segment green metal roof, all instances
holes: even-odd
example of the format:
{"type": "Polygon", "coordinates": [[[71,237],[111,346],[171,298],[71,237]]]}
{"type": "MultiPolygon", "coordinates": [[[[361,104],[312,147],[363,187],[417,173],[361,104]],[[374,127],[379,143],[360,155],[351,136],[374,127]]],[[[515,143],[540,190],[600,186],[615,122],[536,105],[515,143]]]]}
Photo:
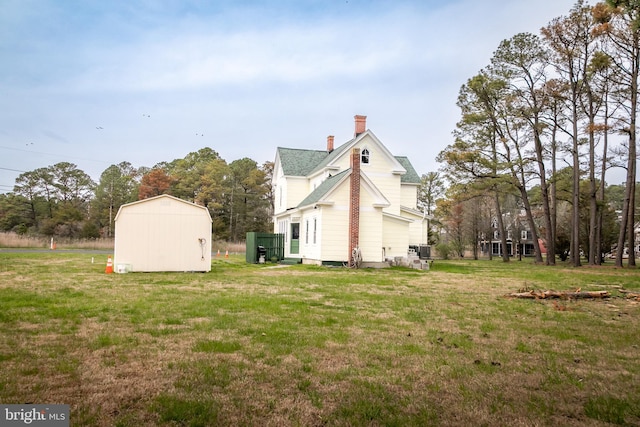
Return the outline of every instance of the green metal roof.
{"type": "Polygon", "coordinates": [[[331,190],[346,174],[350,173],[351,169],[347,169],[335,175],[329,177],[325,180],[313,191],[303,200],[298,204],[298,207],[306,206],[317,202],[331,190]]]}

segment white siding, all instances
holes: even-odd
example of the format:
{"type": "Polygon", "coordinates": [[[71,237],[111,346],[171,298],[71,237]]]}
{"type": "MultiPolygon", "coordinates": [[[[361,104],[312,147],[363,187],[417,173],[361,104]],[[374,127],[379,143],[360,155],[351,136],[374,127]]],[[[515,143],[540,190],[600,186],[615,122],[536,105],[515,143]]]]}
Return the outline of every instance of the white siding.
{"type": "Polygon", "coordinates": [[[400,200],[401,205],[410,208],[415,209],[417,208],[417,204],[418,186],[414,184],[402,184],[401,187],[401,202],[400,200]]]}
{"type": "Polygon", "coordinates": [[[409,227],[409,245],[418,245],[427,243],[427,238],[428,220],[420,216],[408,214],[404,211],[402,216],[413,220],[409,227]]]}
{"type": "Polygon", "coordinates": [[[287,179],[286,192],[286,199],[285,210],[287,209],[296,207],[310,193],[308,180],[306,178],[290,177],[287,179]]]}
{"type": "Polygon", "coordinates": [[[206,208],[168,196],[159,197],[123,205],[116,216],[115,227],[115,242],[114,263],[116,267],[121,264],[130,265],[133,271],[142,272],[167,271],[211,271],[211,219],[206,208]]]}
{"type": "Polygon", "coordinates": [[[392,259],[395,257],[406,257],[407,255],[409,243],[409,225],[407,222],[397,219],[388,217],[384,217],[384,228],[383,237],[384,241],[383,246],[385,249],[385,258],[392,259]]]}
{"type": "Polygon", "coordinates": [[[320,207],[322,216],[321,239],[322,243],[321,250],[321,259],[324,261],[339,261],[346,262],[348,258],[349,245],[348,240],[349,222],[348,224],[349,210],[348,202],[349,198],[349,191],[348,180],[343,185],[339,187],[331,197],[335,204],[330,207],[324,206],[320,207]]]}
{"type": "Polygon", "coordinates": [[[300,239],[300,256],[304,259],[317,260],[321,260],[321,228],[321,207],[314,209],[309,209],[304,212],[302,216],[300,239]]]}
{"type": "Polygon", "coordinates": [[[366,147],[370,153],[370,163],[366,164],[361,164],[361,169],[378,189],[387,199],[391,205],[384,211],[395,215],[399,215],[401,202],[401,191],[399,191],[401,180],[401,175],[394,175],[391,171],[395,164],[395,159],[389,157],[374,141],[371,137],[365,137],[356,145],[361,151],[366,147]]]}
{"type": "Polygon", "coordinates": [[[382,209],[372,207],[373,199],[368,192],[361,189],[359,240],[362,257],[363,262],[378,262],[383,261],[382,250],[383,243],[381,230],[383,229],[382,214],[382,209]]]}

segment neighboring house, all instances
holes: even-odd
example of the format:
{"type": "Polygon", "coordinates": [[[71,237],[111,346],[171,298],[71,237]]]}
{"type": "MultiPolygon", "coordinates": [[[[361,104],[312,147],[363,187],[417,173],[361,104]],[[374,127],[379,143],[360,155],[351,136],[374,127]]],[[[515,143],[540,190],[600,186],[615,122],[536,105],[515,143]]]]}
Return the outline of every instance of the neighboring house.
{"type": "Polygon", "coordinates": [[[207,208],[169,195],[161,195],[120,206],[115,219],[115,240],[114,263],[116,272],[125,272],[190,271],[205,272],[211,270],[211,250],[212,220],[207,208]]]}
{"type": "Polygon", "coordinates": [[[419,245],[426,242],[428,218],[417,209],[417,197],[420,178],[407,158],[394,156],[372,132],[366,129],[366,116],[355,116],[355,137],[334,149],[334,136],[328,136],[326,150],[310,150],[278,147],[276,154],[273,177],[274,201],[274,231],[285,235],[285,258],[299,258],[303,263],[319,264],[326,263],[352,263],[354,254],[360,255],[363,265],[381,265],[397,257],[406,257],[410,245],[419,245]]]}
{"type": "MultiPolygon", "coordinates": [[[[505,228],[507,245],[506,252],[509,256],[535,256],[535,248],[532,233],[528,226],[528,224],[524,218],[524,212],[521,212],[515,223],[511,219],[511,214],[507,213],[503,215],[503,219],[505,228]]],[[[497,218],[493,218],[491,223],[492,231],[492,235],[490,241],[490,247],[483,248],[483,252],[491,249],[492,256],[502,256],[502,242],[498,226],[497,218]]],[[[543,241],[539,240],[540,247],[542,253],[546,253],[546,248],[543,241]]]]}

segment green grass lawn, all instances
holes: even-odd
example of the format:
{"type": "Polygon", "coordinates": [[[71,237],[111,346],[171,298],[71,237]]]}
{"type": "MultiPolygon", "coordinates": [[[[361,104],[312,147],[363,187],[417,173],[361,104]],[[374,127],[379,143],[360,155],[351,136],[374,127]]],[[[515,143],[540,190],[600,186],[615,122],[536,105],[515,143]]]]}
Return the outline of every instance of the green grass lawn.
{"type": "Polygon", "coordinates": [[[506,264],[499,261],[436,261],[429,272],[396,268],[380,270],[301,266],[247,265],[243,257],[215,258],[211,273],[160,273],[104,274],[106,254],[0,253],[0,403],[59,403],[71,405],[71,426],[204,426],[213,425],[308,426],[549,425],[640,425],[640,302],[625,298],[619,289],[640,290],[640,270],[597,267],[536,266],[528,260],[506,264]],[[612,298],[600,300],[524,300],[505,297],[523,288],[541,290],[608,290],[612,298]]]}

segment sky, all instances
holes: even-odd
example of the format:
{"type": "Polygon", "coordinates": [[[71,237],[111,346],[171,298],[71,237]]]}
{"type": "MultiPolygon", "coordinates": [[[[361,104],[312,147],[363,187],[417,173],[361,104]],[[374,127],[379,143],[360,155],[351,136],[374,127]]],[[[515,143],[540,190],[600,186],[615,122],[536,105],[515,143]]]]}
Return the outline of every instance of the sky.
{"type": "Polygon", "coordinates": [[[419,175],[439,169],[434,157],[453,141],[451,134],[461,115],[456,103],[460,87],[487,65],[500,42],[522,32],[536,33],[554,18],[570,13],[574,0],[366,0],[85,0],[1,0],[0,15],[0,192],[11,191],[20,173],[69,161],[98,181],[103,170],[124,160],[138,167],[181,158],[206,146],[214,149],[227,163],[247,157],[260,164],[274,160],[277,147],[325,150],[327,135],[334,135],[336,147],[354,137],[354,115],[367,115],[367,126],[394,155],[408,157],[419,175]]]}

